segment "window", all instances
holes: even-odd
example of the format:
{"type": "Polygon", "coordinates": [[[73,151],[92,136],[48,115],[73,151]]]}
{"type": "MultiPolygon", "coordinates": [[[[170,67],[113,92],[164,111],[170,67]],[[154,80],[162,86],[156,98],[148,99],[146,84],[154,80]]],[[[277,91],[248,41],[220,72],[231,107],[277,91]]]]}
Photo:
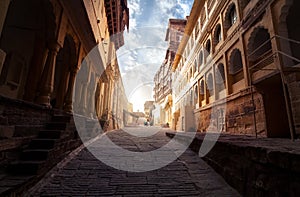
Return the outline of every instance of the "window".
{"type": "Polygon", "coordinates": [[[211,72],[208,76],[207,81],[207,87],[209,91],[210,96],[214,95],[214,89],[212,73],[211,72]]]}
{"type": "Polygon", "coordinates": [[[203,79],[200,83],[200,97],[202,102],[204,99],[205,91],[205,87],[204,86],[205,84],[203,79]]]}
{"type": "Polygon", "coordinates": [[[243,69],[242,58],[241,53],[239,49],[234,49],[231,54],[230,60],[229,73],[230,74],[232,75],[237,73],[237,72],[241,71],[242,67],[243,69]]]}
{"type": "Polygon", "coordinates": [[[224,84],[225,82],[225,74],[224,65],[221,63],[217,66],[216,71],[216,76],[215,74],[216,78],[216,84],[224,84]]]}
{"type": "Polygon", "coordinates": [[[224,66],[221,62],[216,68],[215,73],[215,80],[218,91],[221,90],[225,89],[225,73],[224,66]]]}
{"type": "Polygon", "coordinates": [[[222,39],[221,26],[222,25],[218,24],[215,29],[214,39],[215,43],[215,45],[219,43],[222,39]]]}
{"type": "Polygon", "coordinates": [[[230,7],[229,16],[230,26],[231,26],[236,23],[237,19],[237,17],[236,8],[234,4],[233,4],[231,8],[230,7]]]}
{"type": "Polygon", "coordinates": [[[198,86],[196,84],[194,91],[195,92],[194,97],[195,100],[198,99],[198,86]]]}
{"type": "Polygon", "coordinates": [[[264,56],[272,51],[272,47],[270,37],[268,30],[262,27],[258,27],[253,31],[249,40],[249,44],[248,48],[249,54],[249,60],[252,62],[259,62],[264,56]]]}
{"type": "Polygon", "coordinates": [[[239,49],[234,49],[231,54],[229,66],[229,73],[232,77],[232,82],[235,83],[243,79],[244,78],[243,73],[243,66],[241,53],[239,49]]]}
{"type": "Polygon", "coordinates": [[[193,70],[194,68],[194,74],[197,70],[197,62],[198,61],[194,60],[194,66],[193,70]]]}
{"type": "Polygon", "coordinates": [[[199,54],[199,70],[200,72],[200,67],[203,63],[203,51],[201,50],[199,54]]]}
{"type": "Polygon", "coordinates": [[[205,48],[208,54],[210,54],[211,48],[210,40],[209,39],[206,43],[206,47],[205,48]]]}
{"type": "Polygon", "coordinates": [[[206,12],[204,7],[203,7],[200,14],[200,24],[201,28],[202,28],[206,20],[206,12]]]}

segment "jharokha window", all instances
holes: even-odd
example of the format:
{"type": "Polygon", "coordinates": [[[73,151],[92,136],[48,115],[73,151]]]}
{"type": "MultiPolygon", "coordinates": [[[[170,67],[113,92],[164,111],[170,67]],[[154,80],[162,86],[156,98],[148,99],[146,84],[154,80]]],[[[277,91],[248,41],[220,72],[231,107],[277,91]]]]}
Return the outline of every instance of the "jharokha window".
{"type": "Polygon", "coordinates": [[[229,18],[230,26],[234,25],[237,21],[237,17],[236,6],[233,4],[230,9],[229,14],[229,18]]]}
{"type": "Polygon", "coordinates": [[[221,26],[222,25],[218,24],[215,29],[214,40],[215,43],[213,44],[217,45],[222,39],[221,26]]]}

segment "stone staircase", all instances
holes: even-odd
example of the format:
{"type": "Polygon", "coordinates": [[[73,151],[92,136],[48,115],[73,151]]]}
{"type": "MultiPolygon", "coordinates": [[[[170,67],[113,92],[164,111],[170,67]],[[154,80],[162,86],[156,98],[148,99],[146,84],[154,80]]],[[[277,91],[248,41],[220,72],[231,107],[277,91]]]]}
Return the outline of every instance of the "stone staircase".
{"type": "Polygon", "coordinates": [[[7,169],[10,174],[19,175],[33,175],[42,174],[46,172],[65,156],[68,152],[72,150],[72,147],[68,147],[72,140],[74,138],[68,130],[68,126],[71,121],[71,116],[65,115],[54,115],[50,122],[46,123],[45,127],[39,131],[37,138],[32,140],[29,144],[21,153],[18,161],[16,161],[10,164],[7,169]]]}

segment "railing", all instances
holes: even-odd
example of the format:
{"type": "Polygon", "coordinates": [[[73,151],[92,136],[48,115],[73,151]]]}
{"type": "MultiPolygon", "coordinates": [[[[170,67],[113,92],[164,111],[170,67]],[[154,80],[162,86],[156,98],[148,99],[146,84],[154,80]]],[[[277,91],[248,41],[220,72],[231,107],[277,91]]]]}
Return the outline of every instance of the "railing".
{"type": "MultiPolygon", "coordinates": [[[[292,68],[296,65],[300,64],[300,59],[293,56],[294,48],[291,48],[292,44],[300,46],[300,41],[295,40],[277,35],[275,35],[265,42],[259,47],[252,52],[252,53],[248,55],[248,60],[260,50],[268,44],[270,44],[272,40],[277,39],[276,42],[279,43],[283,41],[289,42],[287,45],[286,49],[290,50],[290,52],[282,51],[278,49],[272,52],[272,49],[263,54],[256,58],[255,57],[254,65],[248,66],[248,72],[249,76],[250,88],[252,100],[252,104],[254,105],[253,83],[252,76],[252,71],[259,71],[263,70],[274,71],[278,71],[280,74],[284,95],[285,103],[287,111],[289,125],[290,129],[291,138],[293,141],[295,137],[294,130],[292,110],[290,104],[288,92],[287,88],[288,86],[286,78],[286,73],[292,68]],[[267,68],[265,67],[273,63],[274,63],[276,57],[279,63],[272,68],[267,68]],[[293,64],[283,65],[285,60],[289,60],[293,64]]],[[[256,136],[257,138],[256,115],[255,110],[253,114],[254,116],[254,124],[256,136]]],[[[300,72],[300,70],[297,66],[297,72],[300,72]]],[[[293,72],[296,70],[293,68],[293,72]]]]}

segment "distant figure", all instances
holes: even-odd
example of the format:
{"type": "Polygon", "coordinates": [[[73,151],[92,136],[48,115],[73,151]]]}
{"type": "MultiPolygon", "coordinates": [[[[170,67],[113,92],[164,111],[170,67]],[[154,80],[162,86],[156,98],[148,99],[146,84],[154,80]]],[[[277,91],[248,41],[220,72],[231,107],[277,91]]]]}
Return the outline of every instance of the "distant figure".
{"type": "Polygon", "coordinates": [[[169,123],[167,121],[166,126],[166,128],[169,128],[169,123]]]}

